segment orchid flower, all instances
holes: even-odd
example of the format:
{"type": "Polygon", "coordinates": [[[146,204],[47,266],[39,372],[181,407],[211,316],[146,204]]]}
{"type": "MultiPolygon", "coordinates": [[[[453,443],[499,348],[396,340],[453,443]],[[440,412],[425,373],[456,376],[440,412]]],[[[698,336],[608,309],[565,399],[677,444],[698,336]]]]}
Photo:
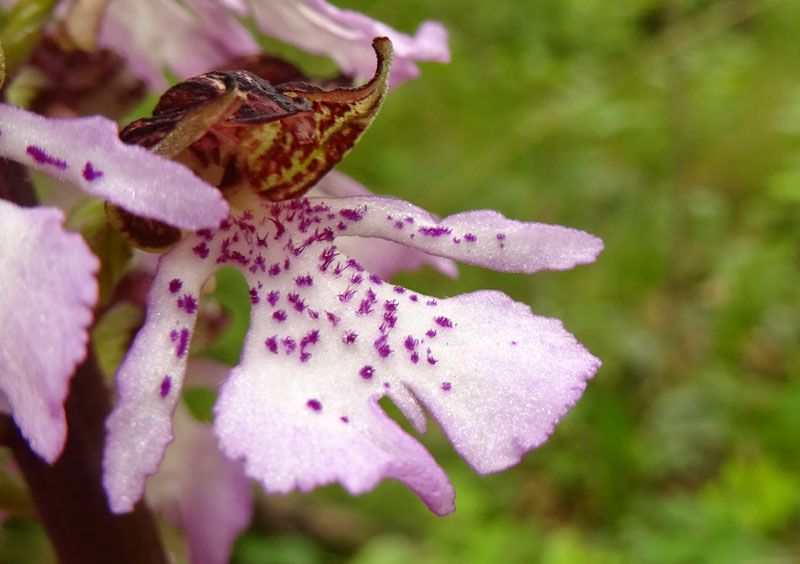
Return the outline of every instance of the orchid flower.
{"type": "MultiPolygon", "coordinates": [[[[351,237],[384,239],[430,254],[502,271],[532,273],[543,269],[560,270],[593,261],[603,246],[598,238],[581,231],[558,226],[517,222],[492,211],[467,212],[439,220],[410,203],[375,196],[307,197],[303,195],[344,153],[373,118],[388,86],[392,44],[384,38],[373,42],[379,59],[375,77],[361,89],[325,91],[292,84],[270,90],[242,73],[213,73],[179,84],[164,95],[152,117],[131,125],[122,135],[149,145],[162,143],[187,115],[232,95],[239,97],[227,116],[176,157],[225,191],[233,213],[216,229],[204,229],[184,236],[160,259],[147,301],[147,318],[116,375],[119,401],[106,423],[105,486],[113,512],[129,512],[143,494],[147,477],[155,473],[173,436],[171,419],[179,400],[203,286],[223,264],[237,267],[248,281],[252,310],[249,330],[240,361],[222,385],[215,408],[214,429],[225,455],[244,462],[245,473],[270,492],[305,491],[337,481],[354,495],[371,490],[385,477],[402,481],[439,516],[454,510],[454,491],[446,475],[420,443],[403,431],[377,404],[381,396],[391,398],[419,433],[425,431],[427,407],[458,451],[479,473],[497,472],[517,463],[527,451],[541,444],[578,398],[600,364],[557,320],[538,317],[500,292],[484,291],[442,300],[391,284],[340,250],[338,241],[351,237]],[[178,111],[175,105],[189,101],[191,107],[178,111]]],[[[135,235],[135,225],[122,220],[122,227],[135,235]]]]}

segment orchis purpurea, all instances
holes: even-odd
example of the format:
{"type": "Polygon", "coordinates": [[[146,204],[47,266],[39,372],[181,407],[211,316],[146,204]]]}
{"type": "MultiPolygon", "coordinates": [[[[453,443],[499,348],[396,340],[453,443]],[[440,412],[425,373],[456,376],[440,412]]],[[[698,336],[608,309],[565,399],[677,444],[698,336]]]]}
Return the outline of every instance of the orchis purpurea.
{"type": "Polygon", "coordinates": [[[219,111],[213,100],[224,100],[224,116],[199,137],[191,124],[178,158],[230,196],[232,214],[217,228],[176,235],[176,243],[160,259],[147,300],[147,317],[117,373],[118,403],[107,422],[108,436],[104,461],[106,490],[114,512],[129,512],[143,493],[147,477],[155,473],[172,438],[172,416],[180,398],[202,288],[220,266],[231,265],[247,279],[252,309],[250,327],[239,362],[221,386],[214,410],[214,429],[225,455],[244,462],[245,473],[271,492],[305,491],[337,481],[353,494],[369,491],[383,478],[396,478],[411,489],[439,516],[454,510],[454,491],[447,477],[426,450],[383,412],[377,401],[386,395],[398,406],[418,432],[425,432],[427,408],[461,455],[480,473],[496,472],[517,463],[527,451],[541,444],[576,401],[600,364],[557,320],[539,317],[501,293],[487,290],[440,300],[390,283],[344,252],[338,243],[351,237],[384,239],[427,254],[508,272],[562,270],[593,261],[603,248],[600,239],[576,229],[510,220],[493,211],[466,212],[439,220],[408,202],[375,196],[319,197],[302,193],[320,179],[320,191],[332,185],[323,174],[344,154],[373,117],[388,86],[392,44],[381,37],[374,42],[378,60],[377,74],[364,88],[327,91],[295,84],[262,88],[253,77],[215,72],[169,90],[160,105],[169,109],[132,126],[130,135],[156,147],[183,123],[219,111]],[[176,101],[194,102],[179,113],[176,101]],[[205,94],[198,102],[197,84],[205,94]]]}

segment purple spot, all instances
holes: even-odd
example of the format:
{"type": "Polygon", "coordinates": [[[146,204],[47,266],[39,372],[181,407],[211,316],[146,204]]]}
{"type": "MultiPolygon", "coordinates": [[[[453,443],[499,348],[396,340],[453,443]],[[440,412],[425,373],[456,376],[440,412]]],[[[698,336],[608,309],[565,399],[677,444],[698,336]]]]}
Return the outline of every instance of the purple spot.
{"type": "Polygon", "coordinates": [[[426,300],[426,305],[429,306],[435,306],[439,303],[434,299],[432,299],[427,301],[426,300]]]}
{"type": "Polygon", "coordinates": [[[160,387],[160,396],[163,400],[168,395],[171,389],[171,379],[168,375],[163,378],[160,387]]]}
{"type": "Polygon", "coordinates": [[[405,348],[409,351],[414,351],[416,348],[419,342],[418,340],[413,338],[413,336],[409,335],[405,338],[404,344],[405,348]]]}
{"type": "Polygon", "coordinates": [[[307,407],[316,412],[320,412],[322,409],[322,404],[316,399],[309,399],[306,404],[307,407]]]}
{"type": "Polygon", "coordinates": [[[401,221],[397,220],[399,221],[395,221],[394,226],[396,229],[401,230],[405,227],[405,224],[401,221]]]}
{"type": "Polygon", "coordinates": [[[421,227],[417,230],[420,234],[431,237],[438,237],[452,233],[449,228],[438,226],[434,227],[421,227]]]}
{"type": "Polygon", "coordinates": [[[437,362],[437,360],[429,354],[427,356],[427,362],[431,365],[435,365],[437,362]]]}
{"type": "Polygon", "coordinates": [[[83,177],[88,181],[93,181],[103,176],[103,172],[95,169],[91,163],[91,162],[87,161],[84,168],[82,172],[83,177]]]}
{"type": "Polygon", "coordinates": [[[392,300],[386,300],[384,304],[384,309],[389,312],[393,312],[397,311],[397,309],[398,305],[396,301],[392,300]]]}
{"type": "Polygon", "coordinates": [[[503,241],[506,237],[507,236],[503,233],[499,233],[496,235],[496,239],[499,241],[503,241]]]}
{"type": "Polygon", "coordinates": [[[279,322],[283,322],[287,319],[287,315],[285,311],[281,309],[276,311],[272,314],[272,318],[279,322]]]}
{"type": "Polygon", "coordinates": [[[364,267],[358,263],[355,259],[349,259],[347,263],[347,266],[352,268],[358,272],[362,272],[364,271],[364,267]]]}
{"type": "Polygon", "coordinates": [[[260,299],[257,293],[257,292],[256,288],[251,288],[249,291],[251,304],[255,305],[259,303],[260,299]]]}
{"type": "Polygon", "coordinates": [[[383,335],[374,341],[373,346],[381,358],[385,358],[389,356],[393,352],[389,345],[386,343],[387,339],[387,335],[383,335]]]}
{"type": "Polygon", "coordinates": [[[351,331],[345,334],[342,339],[343,343],[347,344],[351,344],[355,343],[357,338],[357,334],[351,331]]]}
{"type": "Polygon", "coordinates": [[[176,350],[176,356],[181,359],[186,353],[188,348],[190,333],[188,329],[184,328],[180,331],[178,344],[176,350]]]}
{"type": "Polygon", "coordinates": [[[304,276],[298,276],[295,280],[296,285],[300,287],[309,287],[313,285],[313,279],[309,274],[304,276]]]}
{"type": "Polygon", "coordinates": [[[197,245],[192,249],[195,254],[200,258],[203,259],[207,258],[209,254],[209,250],[207,246],[205,240],[197,245]]]}
{"type": "Polygon", "coordinates": [[[410,216],[407,216],[405,219],[406,222],[410,224],[413,224],[414,222],[414,218],[410,216]]]}
{"type": "Polygon", "coordinates": [[[414,352],[413,352],[410,358],[411,361],[415,364],[417,364],[419,361],[419,355],[416,351],[414,352]]]}
{"type": "Polygon", "coordinates": [[[359,375],[364,379],[370,379],[372,378],[374,374],[374,370],[372,366],[366,366],[362,367],[359,372],[359,375]]]}
{"type": "Polygon", "coordinates": [[[330,312],[326,312],[327,319],[328,319],[335,328],[336,325],[337,327],[340,322],[340,318],[336,315],[335,314],[330,312]]]}
{"type": "Polygon", "coordinates": [[[345,292],[338,295],[340,302],[345,303],[349,302],[355,294],[355,290],[351,290],[349,286],[345,292]]]}
{"type": "Polygon", "coordinates": [[[211,230],[207,228],[204,228],[197,231],[196,230],[196,234],[207,241],[211,241],[213,238],[213,234],[211,230]]]}
{"type": "Polygon", "coordinates": [[[451,320],[443,316],[439,316],[434,319],[435,323],[441,327],[446,328],[453,328],[453,324],[451,320]]]}
{"type": "Polygon", "coordinates": [[[267,300],[270,305],[274,307],[278,301],[280,295],[279,291],[275,290],[271,291],[270,291],[268,295],[267,300]]]}
{"type": "Polygon", "coordinates": [[[467,242],[472,243],[476,242],[477,238],[474,234],[470,233],[464,235],[464,240],[467,242]]]}
{"type": "Polygon", "coordinates": [[[287,272],[290,268],[291,264],[289,258],[286,258],[284,261],[283,269],[287,272]]]}
{"type": "Polygon", "coordinates": [[[372,313],[372,308],[373,302],[368,299],[361,300],[361,302],[357,311],[357,315],[367,315],[372,313]]]}
{"type": "Polygon", "coordinates": [[[179,309],[183,309],[186,313],[191,314],[195,313],[197,310],[197,301],[194,297],[189,294],[186,294],[182,297],[178,298],[177,305],[179,309]]]}
{"type": "Polygon", "coordinates": [[[347,229],[347,226],[343,223],[345,222],[339,222],[337,225],[337,229],[341,231],[343,231],[347,229]]]}
{"type": "Polygon", "coordinates": [[[270,351],[275,354],[279,353],[278,352],[278,349],[277,336],[273,336],[265,340],[265,344],[269,351],[270,351]]]}
{"type": "Polygon", "coordinates": [[[383,387],[384,385],[384,388],[388,389],[392,386],[391,385],[389,382],[384,382],[383,387]]]}
{"type": "Polygon", "coordinates": [[[315,344],[319,342],[319,330],[312,330],[305,336],[301,340],[300,346],[301,350],[310,345],[315,344]]]}
{"type": "Polygon", "coordinates": [[[409,296],[409,299],[414,302],[417,302],[418,300],[418,296],[415,294],[413,294],[409,296]]]}
{"type": "Polygon", "coordinates": [[[450,391],[452,386],[450,382],[442,382],[441,387],[443,391],[450,391]]]}
{"type": "Polygon", "coordinates": [[[455,237],[452,240],[454,244],[460,244],[461,240],[459,238],[455,237]]]}
{"type": "Polygon", "coordinates": [[[174,279],[170,282],[169,287],[169,291],[172,293],[177,293],[182,287],[182,281],[178,279],[174,279]]]}
{"type": "Polygon", "coordinates": [[[274,276],[278,275],[281,271],[281,269],[279,264],[275,263],[276,264],[271,265],[269,269],[268,273],[270,276],[274,276]]]}
{"type": "Polygon", "coordinates": [[[431,329],[427,331],[426,334],[429,338],[434,338],[437,334],[436,330],[431,329]]]}
{"type": "Polygon", "coordinates": [[[363,213],[357,210],[353,209],[343,209],[339,211],[339,215],[345,219],[352,221],[360,221],[363,217],[363,213]]]}
{"type": "Polygon", "coordinates": [[[369,277],[372,282],[377,285],[381,285],[384,283],[383,282],[380,277],[372,273],[369,277]]]}
{"type": "Polygon", "coordinates": [[[518,344],[517,341],[511,341],[510,345],[511,344],[512,345],[516,345],[518,344]]]}
{"type": "Polygon", "coordinates": [[[171,342],[173,342],[177,341],[179,334],[177,330],[171,330],[170,333],[170,338],[171,342]]]}
{"type": "Polygon", "coordinates": [[[344,416],[340,417],[340,419],[343,423],[347,423],[349,422],[349,418],[347,416],[344,416]]]}
{"type": "Polygon", "coordinates": [[[26,151],[37,163],[50,165],[61,170],[67,169],[67,164],[65,161],[52,157],[39,147],[31,146],[26,147],[26,151]]]}
{"type": "Polygon", "coordinates": [[[296,343],[292,337],[286,337],[281,341],[284,346],[286,350],[286,355],[290,355],[297,347],[296,343]]]}
{"type": "Polygon", "coordinates": [[[405,293],[406,289],[400,286],[394,286],[393,291],[398,294],[402,294],[405,293]]]}

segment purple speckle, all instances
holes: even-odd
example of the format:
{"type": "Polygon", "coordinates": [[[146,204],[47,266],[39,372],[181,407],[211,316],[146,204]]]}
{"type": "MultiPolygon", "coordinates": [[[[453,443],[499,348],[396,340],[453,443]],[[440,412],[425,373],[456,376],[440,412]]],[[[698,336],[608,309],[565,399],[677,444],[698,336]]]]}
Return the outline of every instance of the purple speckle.
{"type": "Polygon", "coordinates": [[[419,355],[416,351],[412,353],[410,359],[413,362],[411,363],[417,364],[419,361],[419,355]]]}
{"type": "Polygon", "coordinates": [[[360,303],[359,307],[356,313],[358,315],[367,315],[372,313],[372,308],[373,302],[368,299],[363,299],[360,303]]]}
{"type": "Polygon", "coordinates": [[[370,281],[377,285],[381,285],[384,283],[383,282],[380,277],[375,274],[371,274],[369,277],[370,281]]]}
{"type": "Polygon", "coordinates": [[[203,228],[196,231],[197,235],[207,241],[211,241],[213,238],[213,234],[211,230],[207,228],[203,228]]]}
{"type": "Polygon", "coordinates": [[[442,382],[441,387],[442,390],[445,391],[450,391],[452,386],[450,382],[442,382]]]}
{"type": "Polygon", "coordinates": [[[348,287],[344,293],[338,294],[338,299],[339,297],[340,302],[345,303],[349,302],[355,294],[355,291],[353,290],[348,287]]]}
{"type": "Polygon", "coordinates": [[[389,389],[391,386],[392,385],[388,382],[384,382],[383,387],[387,389],[389,389]]]}
{"type": "Polygon", "coordinates": [[[499,241],[503,241],[506,237],[507,236],[503,233],[499,233],[496,235],[496,239],[499,241]]]}
{"type": "Polygon", "coordinates": [[[452,321],[448,318],[443,316],[439,316],[434,319],[435,323],[441,327],[446,328],[453,328],[453,325],[452,321]]]}
{"type": "Polygon", "coordinates": [[[194,247],[192,250],[199,258],[204,259],[208,257],[210,251],[207,246],[205,240],[194,247]]]}
{"type": "Polygon", "coordinates": [[[177,330],[171,330],[170,333],[170,340],[173,342],[177,341],[178,339],[179,334],[177,330]]]}
{"type": "Polygon", "coordinates": [[[431,365],[435,365],[437,362],[437,360],[429,354],[428,354],[427,358],[427,362],[431,365]]]}
{"type": "Polygon", "coordinates": [[[356,222],[361,220],[363,217],[363,213],[357,210],[353,209],[343,209],[339,211],[339,215],[345,219],[356,222]]]}
{"type": "Polygon", "coordinates": [[[187,314],[192,314],[196,312],[198,307],[197,301],[192,295],[188,294],[183,294],[185,295],[177,299],[177,307],[184,310],[187,314]]]}
{"type": "Polygon", "coordinates": [[[301,340],[300,347],[301,345],[301,350],[305,348],[310,345],[315,344],[319,342],[319,330],[311,330],[308,334],[304,336],[301,340]]]}
{"type": "Polygon", "coordinates": [[[363,275],[359,273],[355,273],[351,278],[351,282],[356,285],[360,285],[363,280],[363,275]]]}
{"type": "Polygon", "coordinates": [[[464,235],[464,239],[466,242],[473,243],[477,241],[477,236],[471,233],[469,233],[464,235]]]}
{"type": "Polygon", "coordinates": [[[281,268],[279,264],[275,263],[276,264],[271,265],[267,273],[271,276],[276,276],[281,272],[281,268]]]}
{"type": "Polygon", "coordinates": [[[414,222],[414,218],[410,216],[407,216],[405,219],[406,222],[410,224],[413,224],[414,222]]]}
{"type": "Polygon", "coordinates": [[[320,401],[316,399],[309,399],[306,404],[307,407],[312,410],[316,412],[320,412],[322,409],[322,405],[320,401]]]}
{"type": "Polygon", "coordinates": [[[374,341],[373,346],[376,351],[380,357],[385,358],[389,356],[393,351],[387,343],[387,335],[384,334],[380,337],[374,341]]]}
{"type": "Polygon", "coordinates": [[[177,293],[182,287],[182,281],[178,279],[174,279],[170,281],[169,286],[169,291],[172,293],[177,293]]]}
{"type": "Polygon", "coordinates": [[[337,326],[340,322],[340,318],[335,314],[330,312],[326,312],[326,314],[327,318],[334,327],[337,326]]]}
{"type": "Polygon", "coordinates": [[[404,344],[405,348],[409,351],[414,351],[416,348],[418,344],[418,340],[413,338],[413,336],[409,335],[405,338],[404,344]]]}
{"type": "Polygon", "coordinates": [[[363,379],[370,379],[372,378],[374,374],[374,370],[372,366],[366,365],[368,366],[364,366],[360,369],[359,374],[363,379]]]}
{"type": "Polygon", "coordinates": [[[434,227],[420,227],[417,231],[421,234],[430,237],[438,237],[452,233],[449,228],[438,226],[434,227]]]}
{"type": "Polygon", "coordinates": [[[432,307],[438,305],[438,304],[437,300],[433,299],[426,301],[426,305],[432,307]]]}
{"type": "Polygon", "coordinates": [[[258,295],[257,290],[256,288],[250,288],[249,292],[251,304],[255,305],[259,303],[260,299],[258,295]]]}
{"type": "Polygon", "coordinates": [[[313,285],[313,280],[311,276],[307,274],[307,275],[303,276],[299,276],[295,278],[295,282],[297,286],[302,287],[309,287],[313,285]]]}
{"type": "Polygon", "coordinates": [[[351,331],[352,332],[348,332],[342,337],[342,342],[346,344],[352,344],[356,342],[357,338],[357,334],[351,331]]]}
{"type": "Polygon", "coordinates": [[[398,307],[398,303],[396,301],[392,300],[386,300],[384,303],[384,309],[388,312],[396,312],[398,307]]]}
{"type": "Polygon", "coordinates": [[[163,400],[168,395],[171,389],[171,379],[168,375],[163,378],[160,387],[160,396],[163,400]]]}
{"type": "Polygon", "coordinates": [[[399,221],[395,221],[394,226],[396,229],[401,230],[405,227],[405,224],[401,221],[397,220],[399,221]]]}
{"type": "Polygon", "coordinates": [[[341,231],[343,231],[347,229],[347,227],[345,223],[343,222],[339,222],[337,225],[337,229],[341,231]]]}
{"type": "Polygon", "coordinates": [[[409,296],[409,299],[414,302],[417,302],[419,298],[418,297],[416,294],[413,294],[409,296]]]}
{"type": "Polygon", "coordinates": [[[347,416],[344,416],[340,417],[340,419],[343,423],[347,423],[349,422],[349,418],[347,416]]]}
{"type": "Polygon", "coordinates": [[[187,352],[188,348],[190,333],[188,329],[184,328],[180,331],[178,344],[176,350],[176,356],[181,359],[187,352]]]}
{"type": "Polygon", "coordinates": [[[280,295],[279,291],[275,290],[271,290],[268,295],[267,300],[270,305],[274,307],[278,301],[280,295]]]}
{"type": "Polygon", "coordinates": [[[429,329],[431,330],[426,331],[426,335],[430,338],[434,338],[437,334],[437,331],[433,329],[429,329]]]}
{"type": "Polygon", "coordinates": [[[272,318],[277,321],[279,322],[283,322],[287,319],[287,315],[285,311],[281,309],[276,311],[272,314],[272,318]]]}
{"type": "Polygon", "coordinates": [[[452,240],[454,244],[460,244],[461,240],[460,238],[454,237],[452,240]]]}
{"type": "Polygon", "coordinates": [[[294,339],[290,337],[286,337],[281,341],[285,348],[287,355],[290,355],[297,347],[296,343],[294,339]]]}
{"type": "Polygon", "coordinates": [[[405,293],[406,289],[400,286],[394,286],[393,291],[398,294],[402,294],[405,293]]]}
{"type": "Polygon", "coordinates": [[[515,346],[516,345],[519,343],[516,341],[511,341],[510,344],[515,346]]]}
{"type": "Polygon", "coordinates": [[[85,179],[90,182],[95,180],[103,176],[103,172],[95,169],[91,162],[87,161],[83,169],[82,174],[85,179]]]}
{"type": "Polygon", "coordinates": [[[268,350],[276,355],[278,353],[278,349],[277,336],[273,336],[265,340],[265,344],[268,350]]]}
{"type": "Polygon", "coordinates": [[[61,170],[67,169],[67,163],[64,161],[51,156],[42,149],[33,145],[26,147],[26,151],[37,163],[50,165],[61,170]]]}

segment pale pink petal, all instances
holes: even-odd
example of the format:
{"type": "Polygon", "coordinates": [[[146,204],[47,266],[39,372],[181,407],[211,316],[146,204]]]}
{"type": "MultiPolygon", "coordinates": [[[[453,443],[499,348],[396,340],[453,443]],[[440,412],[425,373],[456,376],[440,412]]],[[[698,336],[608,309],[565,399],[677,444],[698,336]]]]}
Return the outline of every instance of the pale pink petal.
{"type": "Polygon", "coordinates": [[[160,259],[158,269],[148,294],[146,319],[116,375],[118,402],[106,422],[107,435],[104,454],[104,484],[112,511],[119,513],[131,511],[143,492],[146,478],[157,471],[167,445],[172,441],[172,414],[179,399],[202,286],[217,267],[212,259],[192,261],[193,251],[185,242],[195,240],[196,236],[185,239],[160,259]]]}
{"type": "Polygon", "coordinates": [[[185,166],[159,157],[141,147],[122,143],[119,139],[116,123],[100,116],[66,119],[49,119],[8,104],[0,104],[0,155],[41,171],[49,175],[77,186],[87,193],[115,204],[135,214],[160,220],[183,229],[195,229],[217,225],[226,216],[228,207],[218,190],[199,179],[185,166]]]}
{"type": "Polygon", "coordinates": [[[385,36],[391,39],[394,49],[394,58],[389,87],[394,87],[409,79],[417,77],[420,72],[414,61],[449,62],[448,32],[440,23],[427,21],[422,23],[414,36],[401,33],[382,23],[357,12],[340,9],[322,0],[253,0],[251,4],[253,15],[258,26],[264,33],[293,44],[310,53],[331,57],[344,73],[366,78],[371,77],[375,69],[375,59],[371,44],[374,37],[385,36]]]}
{"type": "MultiPolygon", "coordinates": [[[[449,259],[424,253],[407,246],[384,239],[355,237],[350,237],[337,240],[337,245],[343,253],[358,260],[367,270],[388,281],[399,270],[415,271],[427,264],[448,277],[455,278],[459,275],[455,263],[449,259]]],[[[333,196],[337,198],[355,196],[369,196],[374,195],[367,188],[343,174],[332,170],[309,192],[309,196],[333,196]]]]}
{"type": "Polygon", "coordinates": [[[186,78],[207,72],[237,56],[257,53],[260,49],[247,30],[238,21],[234,15],[243,9],[241,2],[210,0],[187,0],[186,4],[190,11],[172,0],[109,0],[99,38],[99,44],[120,54],[127,59],[133,73],[147,82],[152,90],[161,91],[167,87],[164,71],[169,70],[180,78],[186,78]]]}
{"type": "Polygon", "coordinates": [[[424,406],[435,416],[459,452],[481,473],[498,471],[518,461],[525,452],[540,444],[579,397],[600,363],[556,320],[534,316],[528,308],[497,292],[485,291],[449,299],[431,298],[388,283],[345,254],[333,243],[352,233],[392,236],[405,230],[386,222],[387,210],[402,211],[401,222],[410,217],[421,242],[409,241],[428,250],[507,270],[557,268],[591,260],[599,250],[596,239],[579,231],[510,221],[492,212],[474,212],[437,221],[420,209],[383,198],[305,199],[263,205],[254,219],[250,212],[224,222],[219,231],[188,236],[162,258],[148,309],[148,320],[119,374],[120,402],[109,423],[110,437],[106,455],[106,484],[115,510],[126,510],[138,499],[145,476],[153,472],[170,436],[168,397],[157,399],[163,375],[170,374],[170,395],[180,384],[179,372],[184,368],[169,342],[182,316],[169,292],[170,280],[186,281],[180,273],[192,273],[191,292],[219,265],[233,265],[243,272],[250,287],[252,319],[241,362],[223,386],[215,410],[215,428],[225,454],[244,460],[246,473],[274,493],[338,482],[354,494],[370,490],[383,478],[391,477],[407,484],[437,514],[453,510],[453,489],[443,472],[422,446],[385,416],[375,400],[384,395],[396,403],[418,431],[425,430],[424,406]],[[457,242],[442,243],[429,229],[460,229],[465,215],[475,234],[468,252],[457,242]],[[138,427],[158,421],[157,431],[138,432],[138,427]],[[504,246],[478,244],[490,235],[504,246]],[[496,239],[499,228],[506,237],[496,239]]]}
{"type": "Polygon", "coordinates": [[[384,238],[432,254],[499,271],[533,273],[542,270],[565,270],[580,264],[592,263],[603,248],[603,243],[599,238],[579,230],[560,226],[511,220],[492,210],[470,211],[439,219],[422,209],[402,200],[380,197],[328,199],[323,202],[342,223],[341,227],[337,226],[337,235],[384,238]]]}
{"type": "MultiPolygon", "coordinates": [[[[185,531],[191,564],[224,564],[229,562],[231,549],[236,538],[247,526],[252,518],[253,498],[250,482],[245,476],[240,464],[225,457],[220,451],[210,425],[196,421],[184,406],[178,406],[174,419],[176,439],[169,449],[158,472],[148,484],[147,495],[149,502],[174,524],[185,531]]],[[[226,375],[230,368],[221,366],[226,375]]]]}
{"type": "Polygon", "coordinates": [[[64,213],[50,208],[22,208],[0,199],[0,301],[4,305],[0,310],[0,389],[9,401],[15,422],[34,451],[49,462],[55,461],[62,451],[66,435],[66,423],[63,405],[68,393],[70,379],[76,366],[86,356],[87,330],[92,320],[92,309],[97,299],[98,288],[94,276],[100,265],[80,236],[63,230],[64,213]]]}

